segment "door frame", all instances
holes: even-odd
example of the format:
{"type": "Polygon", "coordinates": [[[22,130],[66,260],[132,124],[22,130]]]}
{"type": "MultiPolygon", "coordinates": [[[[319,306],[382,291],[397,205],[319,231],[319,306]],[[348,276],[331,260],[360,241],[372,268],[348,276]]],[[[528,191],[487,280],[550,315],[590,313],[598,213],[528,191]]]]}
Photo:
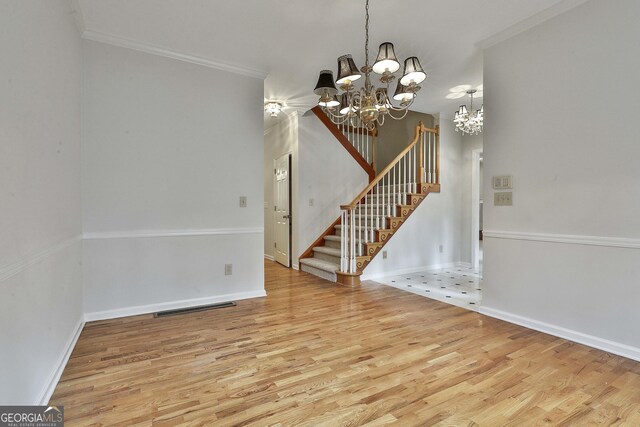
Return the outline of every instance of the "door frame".
{"type": "Polygon", "coordinates": [[[472,150],[471,191],[471,232],[471,264],[474,269],[479,269],[479,227],[480,191],[480,159],[483,154],[483,149],[472,150]]]}
{"type": "MultiPolygon", "coordinates": [[[[288,261],[289,266],[285,268],[293,268],[293,259],[292,254],[293,250],[292,229],[293,224],[292,185],[293,184],[292,169],[293,164],[292,159],[293,151],[288,151],[279,155],[273,159],[273,165],[274,173],[272,177],[273,194],[274,198],[272,201],[274,208],[272,219],[273,235],[273,243],[275,248],[277,222],[275,214],[275,206],[276,188],[277,184],[275,171],[277,168],[277,160],[285,156],[288,157],[288,192],[289,208],[288,206],[289,213],[288,242],[289,246],[288,261]]],[[[277,257],[274,251],[274,260],[277,257]]]]}

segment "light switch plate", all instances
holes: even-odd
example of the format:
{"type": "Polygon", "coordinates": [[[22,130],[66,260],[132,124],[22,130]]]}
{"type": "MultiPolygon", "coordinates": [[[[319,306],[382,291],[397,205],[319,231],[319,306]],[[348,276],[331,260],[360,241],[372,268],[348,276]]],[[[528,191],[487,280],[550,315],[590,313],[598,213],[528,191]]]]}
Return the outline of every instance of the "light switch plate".
{"type": "Polygon", "coordinates": [[[512,192],[498,192],[494,193],[494,205],[497,206],[512,206],[513,204],[512,196],[512,192]]]}
{"type": "Polygon", "coordinates": [[[505,175],[503,176],[494,176],[492,179],[492,186],[494,190],[499,190],[512,189],[513,186],[512,181],[512,176],[510,175],[505,175]]]}
{"type": "Polygon", "coordinates": [[[232,275],[232,264],[225,264],[225,275],[232,275]]]}
{"type": "Polygon", "coordinates": [[[239,205],[242,208],[246,208],[247,206],[247,197],[245,196],[240,196],[239,205]]]}

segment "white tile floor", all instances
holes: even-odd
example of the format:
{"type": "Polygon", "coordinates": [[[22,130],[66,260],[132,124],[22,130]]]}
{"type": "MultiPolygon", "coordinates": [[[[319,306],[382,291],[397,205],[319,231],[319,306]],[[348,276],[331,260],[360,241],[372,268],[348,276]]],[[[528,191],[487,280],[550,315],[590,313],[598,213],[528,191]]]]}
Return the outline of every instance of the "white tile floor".
{"type": "Polygon", "coordinates": [[[434,270],[389,277],[377,280],[380,283],[464,308],[477,311],[482,299],[482,281],[480,273],[474,269],[462,267],[454,267],[450,268],[434,270]]]}

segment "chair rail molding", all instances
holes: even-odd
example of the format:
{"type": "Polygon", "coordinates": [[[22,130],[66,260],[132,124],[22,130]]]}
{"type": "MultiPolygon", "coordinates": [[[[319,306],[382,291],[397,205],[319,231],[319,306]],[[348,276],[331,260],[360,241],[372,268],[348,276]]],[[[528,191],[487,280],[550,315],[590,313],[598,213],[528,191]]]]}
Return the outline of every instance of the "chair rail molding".
{"type": "Polygon", "coordinates": [[[623,248],[636,249],[640,249],[640,238],[629,238],[598,236],[573,235],[542,233],[537,233],[510,231],[487,230],[483,232],[483,238],[534,241],[564,244],[585,245],[623,248]]]}
{"type": "Polygon", "coordinates": [[[83,234],[83,239],[89,240],[102,239],[116,239],[139,238],[174,237],[199,236],[226,235],[257,234],[264,234],[264,227],[244,227],[242,228],[226,228],[204,229],[181,229],[159,230],[130,230],[118,231],[96,232],[91,232],[83,234]]]}

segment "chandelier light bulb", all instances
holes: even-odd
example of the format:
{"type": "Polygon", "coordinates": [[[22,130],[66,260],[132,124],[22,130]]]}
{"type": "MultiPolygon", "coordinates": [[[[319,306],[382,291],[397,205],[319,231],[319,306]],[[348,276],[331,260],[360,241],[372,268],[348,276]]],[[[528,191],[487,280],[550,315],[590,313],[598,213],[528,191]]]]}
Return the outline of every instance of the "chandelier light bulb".
{"type": "Polygon", "coordinates": [[[283,103],[278,101],[267,101],[265,104],[264,109],[266,113],[270,115],[270,117],[275,118],[277,117],[282,110],[283,106],[283,103]]]}

